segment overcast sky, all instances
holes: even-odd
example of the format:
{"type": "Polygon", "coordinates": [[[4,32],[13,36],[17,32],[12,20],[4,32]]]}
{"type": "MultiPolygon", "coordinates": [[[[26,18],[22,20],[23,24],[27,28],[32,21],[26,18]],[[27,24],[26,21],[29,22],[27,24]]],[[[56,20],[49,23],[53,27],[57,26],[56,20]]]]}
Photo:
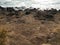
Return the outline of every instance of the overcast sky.
{"type": "Polygon", "coordinates": [[[11,7],[9,6],[13,7],[11,6],[15,7],[15,6],[19,7],[23,6],[30,7],[41,8],[41,9],[48,8],[55,8],[60,9],[60,0],[0,0],[0,4],[1,6],[5,6],[6,8],[6,6],[11,7]]]}

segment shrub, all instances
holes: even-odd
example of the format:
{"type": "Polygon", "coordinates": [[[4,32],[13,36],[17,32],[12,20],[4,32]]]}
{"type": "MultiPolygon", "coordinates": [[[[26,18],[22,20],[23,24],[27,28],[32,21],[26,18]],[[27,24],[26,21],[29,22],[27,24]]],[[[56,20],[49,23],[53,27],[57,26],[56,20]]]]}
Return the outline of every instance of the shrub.
{"type": "Polygon", "coordinates": [[[6,33],[6,32],[7,31],[3,30],[1,31],[0,32],[0,45],[5,45],[6,33]]]}

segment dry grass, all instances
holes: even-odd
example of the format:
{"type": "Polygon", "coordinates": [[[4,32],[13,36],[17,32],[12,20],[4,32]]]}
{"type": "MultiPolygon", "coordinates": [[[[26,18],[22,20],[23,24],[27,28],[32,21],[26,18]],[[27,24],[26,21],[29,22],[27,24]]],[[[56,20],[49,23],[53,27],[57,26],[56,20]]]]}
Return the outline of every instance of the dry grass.
{"type": "Polygon", "coordinates": [[[0,45],[5,45],[6,44],[7,45],[60,45],[60,23],[58,23],[58,24],[52,21],[42,21],[36,20],[31,16],[24,16],[20,19],[26,21],[23,23],[14,23],[16,22],[8,23],[6,21],[6,24],[1,24],[0,27],[0,38],[1,42],[0,40],[0,45]],[[3,43],[5,42],[5,44],[3,43]],[[23,19],[23,17],[24,17],[24,18],[23,19]],[[8,32],[5,32],[6,31],[8,32]],[[6,36],[6,34],[7,34],[7,35],[6,36]],[[5,40],[5,39],[6,39],[7,40],[5,40]]]}

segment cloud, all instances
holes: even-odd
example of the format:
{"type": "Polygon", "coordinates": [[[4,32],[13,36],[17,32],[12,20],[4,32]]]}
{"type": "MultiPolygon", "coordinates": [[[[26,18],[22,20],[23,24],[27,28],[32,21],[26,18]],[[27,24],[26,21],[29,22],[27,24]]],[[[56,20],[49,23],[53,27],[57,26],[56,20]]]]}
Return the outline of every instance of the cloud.
{"type": "Polygon", "coordinates": [[[0,0],[0,5],[3,6],[7,7],[8,6],[12,6],[10,7],[14,6],[12,7],[18,6],[19,7],[23,6],[30,7],[43,8],[53,8],[51,7],[56,8],[60,8],[59,4],[60,6],[60,0],[0,0]]]}

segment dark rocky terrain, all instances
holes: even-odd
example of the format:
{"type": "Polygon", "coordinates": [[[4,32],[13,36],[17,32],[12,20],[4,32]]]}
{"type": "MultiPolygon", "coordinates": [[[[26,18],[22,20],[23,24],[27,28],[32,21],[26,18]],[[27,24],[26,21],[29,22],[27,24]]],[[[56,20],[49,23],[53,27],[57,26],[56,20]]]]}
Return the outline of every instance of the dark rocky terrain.
{"type": "Polygon", "coordinates": [[[24,8],[20,9],[17,7],[5,7],[7,8],[3,7],[0,6],[0,45],[60,45],[60,10],[57,10],[52,8],[49,10],[41,10],[34,8],[31,9],[31,8],[22,9],[24,8]]]}

